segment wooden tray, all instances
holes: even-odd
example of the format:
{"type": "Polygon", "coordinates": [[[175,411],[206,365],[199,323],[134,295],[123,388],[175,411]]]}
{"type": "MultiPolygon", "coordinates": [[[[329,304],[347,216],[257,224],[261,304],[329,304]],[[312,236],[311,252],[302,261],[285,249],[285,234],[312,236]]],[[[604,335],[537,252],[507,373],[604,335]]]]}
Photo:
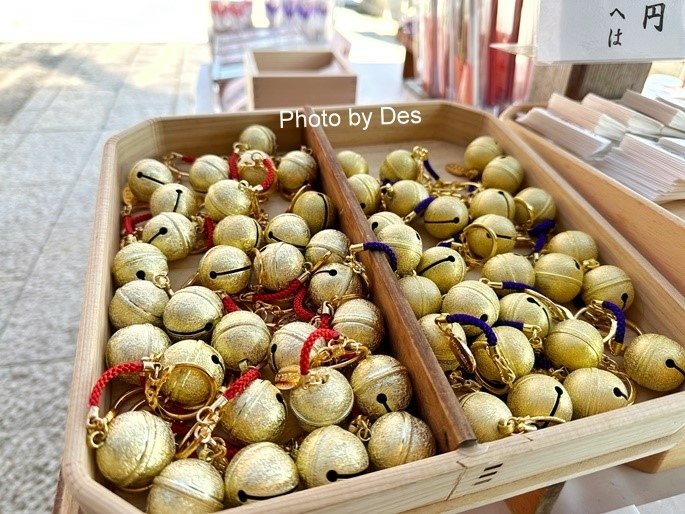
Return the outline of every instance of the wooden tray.
{"type": "MultiPolygon", "coordinates": [[[[350,147],[359,151],[374,149],[372,167],[390,150],[422,143],[431,151],[431,162],[437,170],[448,161],[460,161],[465,144],[480,134],[495,136],[506,152],[516,156],[526,169],[526,184],[545,188],[556,197],[560,226],[588,231],[600,244],[602,263],[619,263],[631,276],[639,295],[628,315],[646,328],[685,342],[685,302],[678,292],[565,182],[494,116],[445,102],[397,105],[392,108],[420,111],[421,123],[412,125],[382,125],[379,107],[326,108],[345,119],[350,110],[373,115],[369,130],[346,126],[300,130],[287,125],[280,130],[278,113],[199,116],[154,119],[135,126],[109,140],[105,148],[86,288],[71,393],[62,472],[69,492],[84,512],[138,512],[137,508],[104,487],[95,469],[92,452],[85,446],[85,423],[89,390],[103,369],[105,343],[108,337],[107,306],[112,293],[109,267],[118,243],[121,179],[131,163],[143,157],[158,156],[170,150],[196,155],[209,151],[227,153],[242,127],[250,123],[266,124],[276,131],[281,149],[297,148],[302,142],[313,148],[322,171],[322,186],[340,208],[342,227],[355,243],[375,239],[334,157],[337,150],[350,147]]],[[[395,512],[417,509],[424,511],[460,511],[509,497],[607,467],[670,450],[658,464],[680,465],[685,462],[685,451],[678,445],[685,434],[685,392],[647,400],[624,409],[485,444],[476,444],[444,375],[440,372],[409,307],[401,295],[384,256],[363,252],[361,258],[371,276],[375,298],[393,327],[393,351],[410,370],[422,416],[432,427],[443,453],[418,462],[353,478],[321,489],[317,488],[237,508],[239,512],[347,512],[353,510],[395,512]]]]}
{"type": "Polygon", "coordinates": [[[530,110],[534,105],[519,105],[508,108],[500,118],[536,152],[565,179],[616,228],[624,235],[626,239],[660,271],[667,280],[671,281],[681,294],[685,294],[685,275],[682,271],[682,264],[685,260],[685,201],[670,202],[662,206],[643,197],[613,178],[608,176],[543,136],[516,122],[517,116],[530,110]]]}

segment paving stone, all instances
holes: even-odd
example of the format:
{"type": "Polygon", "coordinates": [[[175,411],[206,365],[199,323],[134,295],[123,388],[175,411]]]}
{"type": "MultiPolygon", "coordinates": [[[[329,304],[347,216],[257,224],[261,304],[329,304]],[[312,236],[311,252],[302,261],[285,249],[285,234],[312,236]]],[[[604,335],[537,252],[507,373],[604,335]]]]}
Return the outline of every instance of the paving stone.
{"type": "Polygon", "coordinates": [[[100,91],[66,90],[58,93],[49,107],[37,121],[33,130],[44,131],[77,131],[101,129],[104,125],[116,96],[115,92],[109,91],[100,91]]]}

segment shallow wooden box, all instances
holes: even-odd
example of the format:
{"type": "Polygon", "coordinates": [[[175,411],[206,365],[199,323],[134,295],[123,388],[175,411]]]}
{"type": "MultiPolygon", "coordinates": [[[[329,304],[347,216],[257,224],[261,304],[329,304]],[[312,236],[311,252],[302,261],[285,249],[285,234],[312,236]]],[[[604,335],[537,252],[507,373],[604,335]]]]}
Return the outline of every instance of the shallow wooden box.
{"type": "Polygon", "coordinates": [[[255,50],[244,53],[244,65],[248,95],[249,109],[258,109],[292,107],[298,107],[304,105],[332,105],[351,104],[355,103],[357,78],[347,61],[335,51],[260,51],[255,50]]]}
{"type": "Polygon", "coordinates": [[[509,108],[501,115],[501,119],[602,214],[605,219],[621,232],[632,245],[643,255],[649,259],[654,265],[681,293],[685,295],[685,274],[682,270],[682,265],[685,260],[685,201],[670,202],[662,206],[643,197],[613,178],[606,175],[591,165],[555,144],[551,140],[516,122],[517,116],[531,109],[533,105],[517,105],[509,108]]]}
{"type": "MultiPolygon", "coordinates": [[[[392,106],[396,109],[418,110],[421,124],[381,124],[380,107],[348,107],[326,110],[338,113],[344,121],[351,110],[373,116],[369,131],[343,123],[337,128],[298,129],[292,124],[280,128],[278,112],[153,119],[135,126],[110,139],[105,146],[86,287],[70,398],[62,472],[68,493],[84,512],[140,512],[137,508],[103,486],[95,468],[92,451],[84,443],[88,392],[104,367],[104,347],[109,334],[106,308],[113,292],[109,269],[119,241],[120,190],[128,167],[139,158],[162,155],[171,150],[193,155],[211,152],[227,153],[242,128],[251,123],[266,124],[275,130],[282,150],[308,145],[312,148],[320,164],[323,190],[333,197],[341,212],[340,224],[355,243],[375,239],[334,157],[337,150],[349,147],[367,154],[373,167],[392,149],[422,144],[431,151],[431,163],[439,171],[446,162],[461,160],[464,146],[477,135],[489,134],[499,140],[505,151],[519,158],[527,171],[527,184],[547,188],[556,198],[561,226],[586,230],[600,242],[602,263],[619,263],[632,277],[639,295],[629,315],[646,329],[660,332],[685,342],[685,302],[675,289],[575,192],[493,116],[442,101],[392,106]]],[[[647,400],[617,411],[486,444],[476,444],[449,385],[432,355],[407,304],[403,299],[384,256],[363,251],[361,258],[371,276],[375,302],[381,305],[392,331],[392,352],[409,368],[415,388],[419,414],[431,425],[442,453],[429,459],[391,469],[379,471],[320,488],[311,489],[237,508],[239,512],[347,512],[352,510],[392,512],[416,510],[422,512],[461,511],[635,459],[652,456],[642,467],[654,470],[685,463],[685,452],[679,444],[685,435],[685,392],[647,400]]]]}

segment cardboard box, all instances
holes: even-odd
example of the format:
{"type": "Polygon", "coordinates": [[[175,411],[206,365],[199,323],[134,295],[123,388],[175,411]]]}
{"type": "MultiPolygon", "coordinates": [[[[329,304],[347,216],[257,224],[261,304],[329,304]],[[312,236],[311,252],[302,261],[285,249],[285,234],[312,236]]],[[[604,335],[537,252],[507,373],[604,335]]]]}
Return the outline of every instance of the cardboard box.
{"type": "Polygon", "coordinates": [[[244,63],[249,105],[250,110],[271,108],[294,107],[305,105],[331,105],[354,104],[356,96],[357,76],[344,58],[334,51],[253,51],[245,52],[244,63]]]}
{"type": "MultiPolygon", "coordinates": [[[[421,144],[429,149],[432,166],[439,171],[444,163],[461,160],[464,146],[478,135],[489,134],[496,138],[506,152],[519,158],[526,170],[525,184],[545,188],[556,198],[559,226],[587,231],[599,242],[601,262],[619,264],[631,277],[639,294],[628,316],[648,331],[657,331],[685,344],[685,300],[626,240],[498,119],[482,112],[444,102],[431,102],[380,107],[348,107],[326,110],[346,119],[350,111],[372,117],[368,130],[341,122],[340,127],[295,129],[293,125],[280,128],[278,112],[153,119],[135,126],[109,140],[105,148],[83,307],[69,407],[62,472],[69,492],[84,512],[139,512],[139,508],[110,491],[97,473],[92,452],[86,445],[87,399],[91,388],[104,368],[104,348],[109,335],[107,305],[113,293],[109,268],[119,242],[120,190],[129,166],[142,157],[159,157],[172,150],[185,154],[226,153],[244,126],[256,122],[275,129],[282,151],[305,144],[311,147],[321,169],[321,186],[339,208],[341,229],[356,243],[375,239],[334,155],[345,147],[362,152],[374,168],[389,151],[421,144]],[[389,109],[419,112],[420,123],[383,124],[381,115],[389,109]]],[[[348,479],[334,484],[239,507],[235,512],[322,512],[379,511],[456,512],[483,505],[604,468],[667,451],[646,464],[651,471],[685,463],[685,391],[653,399],[641,396],[639,403],[623,409],[484,444],[476,444],[464,422],[445,374],[436,371],[436,363],[384,256],[364,251],[360,257],[370,276],[374,299],[389,321],[392,352],[411,370],[419,415],[431,425],[442,452],[429,459],[348,479]]]]}

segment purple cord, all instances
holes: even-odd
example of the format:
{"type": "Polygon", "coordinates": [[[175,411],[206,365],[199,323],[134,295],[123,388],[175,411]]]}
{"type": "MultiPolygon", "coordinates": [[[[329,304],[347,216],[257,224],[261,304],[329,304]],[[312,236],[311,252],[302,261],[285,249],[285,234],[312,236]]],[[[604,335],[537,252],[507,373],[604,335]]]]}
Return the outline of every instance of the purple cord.
{"type": "Polygon", "coordinates": [[[446,323],[457,323],[465,325],[472,325],[481,329],[484,333],[486,337],[487,343],[490,346],[495,346],[497,343],[497,337],[491,326],[479,318],[468,314],[458,313],[446,315],[446,323]]]}
{"type": "Polygon", "coordinates": [[[364,242],[363,245],[364,250],[381,251],[385,253],[388,258],[390,266],[393,271],[397,271],[397,257],[393,249],[388,245],[384,243],[380,242],[364,242]]]}
{"type": "Polygon", "coordinates": [[[423,162],[426,169],[433,179],[437,180],[441,179],[437,173],[432,167],[428,159],[427,159],[423,161],[423,162]]]}
{"type": "Polygon", "coordinates": [[[626,327],[626,320],[625,315],[621,308],[617,305],[609,301],[606,300],[602,302],[602,307],[609,310],[613,313],[616,318],[617,324],[617,328],[615,338],[614,338],[617,342],[622,344],[624,342],[626,327]]]}
{"type": "Polygon", "coordinates": [[[494,326],[507,326],[515,328],[521,331],[523,331],[524,325],[524,323],[519,321],[507,320],[497,320],[494,324],[494,326]]]}
{"type": "Polygon", "coordinates": [[[437,197],[429,196],[423,200],[414,208],[414,212],[418,215],[422,214],[427,208],[436,198],[437,197]]]}

